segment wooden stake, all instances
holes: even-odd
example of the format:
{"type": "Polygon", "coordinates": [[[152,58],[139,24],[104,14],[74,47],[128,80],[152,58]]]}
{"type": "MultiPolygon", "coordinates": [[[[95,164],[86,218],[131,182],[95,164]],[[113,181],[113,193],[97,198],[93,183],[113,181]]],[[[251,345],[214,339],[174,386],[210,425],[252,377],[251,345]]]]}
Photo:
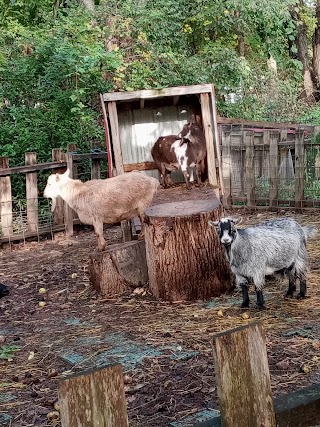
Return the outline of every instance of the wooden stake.
{"type": "MultiPolygon", "coordinates": [[[[64,223],[64,202],[62,198],[58,197],[56,201],[56,205],[55,209],[53,213],[53,221],[54,225],[63,225],[64,223]]],[[[65,162],[65,154],[61,148],[57,148],[59,149],[53,149],[52,152],[52,160],[54,161],[58,161],[65,162]]],[[[64,168],[58,169],[55,172],[60,174],[65,172],[66,171],[66,167],[62,167],[64,168]]]]}
{"type": "MultiPolygon", "coordinates": [[[[67,203],[64,203],[64,215],[65,221],[66,235],[69,237],[73,236],[73,224],[74,212],[72,208],[67,205],[67,203]]],[[[72,154],[67,153],[69,154],[66,155],[67,161],[67,168],[70,172],[69,177],[73,179],[73,161],[72,154]]]]}
{"type": "Polygon", "coordinates": [[[269,186],[269,191],[270,207],[276,208],[278,205],[278,172],[279,164],[278,151],[279,133],[274,132],[270,134],[270,131],[266,130],[264,133],[264,145],[268,144],[270,146],[269,157],[269,169],[270,173],[269,186]]]}
{"type": "Polygon", "coordinates": [[[61,410],[61,421],[62,427],[128,427],[128,421],[124,389],[123,375],[122,366],[118,364],[106,367],[81,374],[77,374],[61,381],[58,387],[59,402],[61,410]]]}
{"type": "Polygon", "coordinates": [[[232,171],[231,167],[232,163],[231,158],[231,137],[230,132],[223,132],[222,137],[222,172],[224,187],[223,203],[224,207],[231,207],[232,203],[231,175],[232,171]]]}
{"type": "MultiPolygon", "coordinates": [[[[11,179],[10,175],[5,177],[0,177],[0,212],[1,222],[2,236],[6,237],[12,235],[13,231],[12,197],[11,186],[11,179]]],[[[9,168],[9,157],[0,157],[0,170],[9,168]]]]}
{"type": "Polygon", "coordinates": [[[302,210],[303,206],[304,190],[304,131],[298,131],[295,136],[295,207],[298,212],[302,210]]]}
{"type": "MultiPolygon", "coordinates": [[[[26,173],[26,187],[27,209],[27,215],[28,231],[37,231],[38,227],[38,197],[37,176],[37,172],[26,173]]],[[[31,152],[29,153],[25,153],[25,161],[26,165],[37,164],[37,154],[31,152]]]]}
{"type": "Polygon", "coordinates": [[[255,207],[255,179],[254,156],[254,137],[253,132],[246,132],[244,137],[246,152],[246,158],[245,162],[246,164],[245,168],[247,199],[247,207],[255,207]]]}
{"type": "Polygon", "coordinates": [[[217,334],[213,336],[213,351],[215,362],[215,368],[222,423],[223,427],[275,427],[276,423],[271,392],[270,378],[264,333],[261,322],[258,322],[217,334]]]}

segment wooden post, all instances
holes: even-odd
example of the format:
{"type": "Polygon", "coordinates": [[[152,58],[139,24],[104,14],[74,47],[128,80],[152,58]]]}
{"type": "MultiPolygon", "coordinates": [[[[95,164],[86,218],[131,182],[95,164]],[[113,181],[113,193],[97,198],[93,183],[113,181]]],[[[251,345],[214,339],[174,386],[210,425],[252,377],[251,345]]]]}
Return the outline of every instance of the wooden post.
{"type": "MultiPolygon", "coordinates": [[[[91,179],[100,179],[100,174],[101,170],[100,165],[100,159],[92,159],[91,172],[91,179]]],[[[100,148],[100,144],[98,143],[91,143],[91,149],[93,150],[96,148],[100,148]]]]}
{"type": "Polygon", "coordinates": [[[245,172],[247,199],[247,207],[255,207],[255,179],[254,156],[254,136],[253,132],[245,132],[244,139],[246,153],[245,166],[245,172]]]}
{"type": "MultiPolygon", "coordinates": [[[[64,203],[64,215],[65,223],[66,235],[69,237],[73,236],[73,223],[74,213],[73,209],[68,206],[67,203],[64,203]]],[[[68,177],[73,178],[73,155],[68,153],[66,156],[67,163],[67,167],[70,171],[70,176],[68,177]]]]}
{"type": "Polygon", "coordinates": [[[109,366],[105,368],[93,370],[82,374],[76,374],[60,381],[58,386],[58,390],[62,427],[128,427],[128,421],[124,388],[122,365],[118,364],[109,366]]]}
{"type": "MultiPolygon", "coordinates": [[[[78,176],[78,167],[76,162],[72,162],[72,169],[71,174],[72,172],[72,178],[75,179],[79,179],[78,176]]],[[[67,144],[67,154],[72,153],[76,153],[77,151],[77,144],[69,143],[71,144],[67,144]]],[[[71,178],[71,175],[70,176],[71,178]]]]}
{"type": "Polygon", "coordinates": [[[270,133],[267,129],[264,133],[264,145],[268,144],[270,148],[269,149],[269,174],[270,172],[269,181],[269,192],[270,208],[278,208],[278,182],[279,160],[278,151],[279,133],[274,132],[270,133]]]}
{"type": "MultiPolygon", "coordinates": [[[[56,201],[56,205],[55,209],[53,213],[53,223],[56,225],[63,225],[64,223],[64,203],[62,198],[58,197],[56,201]]],[[[65,154],[61,148],[57,148],[52,150],[52,161],[65,161],[65,154]]],[[[60,174],[65,172],[66,168],[65,167],[60,169],[56,169],[55,172],[60,174]]]]}
{"type": "Polygon", "coordinates": [[[213,336],[213,351],[215,362],[215,370],[221,414],[222,426],[227,427],[276,427],[271,390],[270,379],[264,332],[260,321],[245,326],[236,328],[213,336]]]}
{"type": "MultiPolygon", "coordinates": [[[[38,230],[38,195],[37,176],[37,172],[26,173],[26,188],[27,210],[27,218],[28,230],[34,232],[38,230]]],[[[33,152],[28,152],[30,153],[25,153],[25,164],[28,165],[37,164],[37,154],[33,152]]]]}
{"type": "Polygon", "coordinates": [[[112,139],[113,150],[114,150],[115,163],[117,175],[124,173],[123,159],[122,154],[121,144],[119,131],[119,127],[117,109],[116,102],[108,102],[108,110],[110,122],[112,139]]]}
{"type": "Polygon", "coordinates": [[[232,203],[231,175],[232,171],[231,168],[231,137],[230,132],[223,132],[222,137],[222,173],[224,185],[223,205],[227,208],[231,207],[232,203]]]}
{"type": "Polygon", "coordinates": [[[217,235],[216,229],[211,227],[207,221],[220,219],[222,211],[220,202],[215,195],[212,188],[203,193],[203,199],[196,198],[185,201],[178,201],[151,206],[145,210],[145,238],[150,290],[155,297],[168,301],[184,301],[204,300],[231,291],[233,287],[231,271],[217,235]]]}
{"type": "Polygon", "coordinates": [[[301,211],[303,207],[304,191],[304,131],[297,131],[295,138],[295,207],[297,211],[301,211]]]}
{"type": "MultiPolygon", "coordinates": [[[[121,144],[119,130],[119,126],[117,110],[116,102],[108,102],[108,110],[110,122],[112,139],[112,143],[114,154],[116,170],[117,175],[124,173],[124,168],[123,161],[121,144]]],[[[121,226],[123,241],[124,242],[132,240],[132,236],[131,223],[130,221],[122,221],[121,226]]]]}
{"type": "MultiPolygon", "coordinates": [[[[12,235],[13,231],[13,224],[12,203],[11,180],[10,175],[5,177],[0,177],[0,210],[1,224],[2,236],[5,237],[12,235]]],[[[5,169],[9,168],[9,157],[0,157],[0,169],[5,169]]]]}
{"type": "Polygon", "coordinates": [[[209,99],[209,94],[207,93],[200,94],[201,103],[201,107],[203,126],[206,143],[207,155],[207,159],[208,175],[209,183],[215,187],[215,194],[219,199],[219,193],[217,177],[216,170],[216,160],[214,148],[214,143],[212,126],[211,119],[211,113],[209,99]]]}

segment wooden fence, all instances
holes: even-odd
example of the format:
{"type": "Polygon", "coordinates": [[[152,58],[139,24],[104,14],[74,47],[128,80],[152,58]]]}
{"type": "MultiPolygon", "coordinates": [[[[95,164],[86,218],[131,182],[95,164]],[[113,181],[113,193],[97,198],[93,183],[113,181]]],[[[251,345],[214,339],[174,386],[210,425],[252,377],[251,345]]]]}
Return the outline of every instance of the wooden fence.
{"type": "Polygon", "coordinates": [[[65,230],[68,235],[72,235],[75,216],[74,212],[59,198],[55,211],[52,216],[49,201],[39,196],[38,184],[38,173],[44,171],[62,173],[68,168],[70,169],[70,177],[77,178],[79,173],[78,168],[84,160],[90,160],[90,171],[91,179],[98,179],[101,175],[101,161],[107,159],[107,153],[93,145],[90,153],[81,154],[77,153],[77,146],[74,144],[68,144],[66,153],[60,148],[52,149],[52,161],[44,163],[37,163],[37,153],[25,153],[25,165],[21,166],[9,167],[9,157],[0,157],[0,211],[1,225],[0,242],[9,242],[15,240],[24,240],[29,237],[38,237],[45,234],[51,234],[56,231],[61,231],[65,230]],[[21,203],[21,199],[15,204],[12,189],[12,177],[17,174],[25,174],[26,197],[25,203],[21,203]]]}
{"type": "Polygon", "coordinates": [[[218,121],[222,155],[222,171],[224,187],[224,196],[223,200],[226,207],[235,206],[246,206],[252,208],[261,207],[275,209],[288,207],[300,210],[306,208],[320,208],[320,141],[316,136],[318,131],[316,127],[311,126],[280,124],[260,122],[247,122],[239,120],[219,119],[218,121]]]}

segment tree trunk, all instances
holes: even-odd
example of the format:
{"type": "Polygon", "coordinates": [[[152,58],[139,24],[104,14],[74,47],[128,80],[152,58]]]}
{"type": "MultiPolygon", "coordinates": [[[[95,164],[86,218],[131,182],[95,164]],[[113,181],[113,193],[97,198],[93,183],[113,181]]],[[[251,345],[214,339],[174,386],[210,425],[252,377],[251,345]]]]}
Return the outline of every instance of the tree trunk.
{"type": "Polygon", "coordinates": [[[89,272],[90,278],[92,285],[104,295],[111,297],[125,293],[148,282],[148,274],[146,261],[145,246],[144,241],[133,241],[120,244],[110,245],[106,251],[97,253],[90,255],[89,272]]]}
{"type": "MultiPolygon", "coordinates": [[[[304,87],[306,98],[310,100],[313,98],[314,88],[309,62],[308,53],[307,27],[302,21],[299,14],[296,9],[296,7],[292,7],[290,11],[292,17],[295,22],[297,31],[297,35],[295,41],[297,49],[297,56],[299,60],[303,66],[303,73],[304,87]]],[[[300,5],[303,6],[303,0],[300,0],[300,5]]]]}
{"type": "Polygon", "coordinates": [[[153,295],[164,300],[171,301],[207,299],[229,291],[233,288],[233,280],[229,266],[215,230],[208,225],[208,220],[216,220],[220,218],[222,211],[220,203],[212,191],[211,198],[206,200],[192,200],[167,203],[150,207],[145,212],[145,233],[146,251],[149,276],[149,286],[153,295]]]}
{"type": "Polygon", "coordinates": [[[316,22],[317,22],[315,30],[313,46],[313,68],[315,84],[319,90],[320,80],[320,0],[317,0],[316,11],[316,22]]]}

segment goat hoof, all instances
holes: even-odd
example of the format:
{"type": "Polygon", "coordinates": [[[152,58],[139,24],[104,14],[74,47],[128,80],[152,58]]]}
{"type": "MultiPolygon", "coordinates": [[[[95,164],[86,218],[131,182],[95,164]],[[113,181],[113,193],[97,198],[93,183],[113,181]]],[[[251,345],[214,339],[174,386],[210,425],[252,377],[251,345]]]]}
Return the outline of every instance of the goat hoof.
{"type": "Polygon", "coordinates": [[[257,303],[256,308],[257,309],[260,311],[261,310],[265,310],[266,309],[265,305],[258,305],[257,303]]]}
{"type": "Polygon", "coordinates": [[[249,306],[249,302],[244,302],[241,304],[241,308],[248,308],[249,306]]]}
{"type": "Polygon", "coordinates": [[[294,294],[290,292],[291,293],[287,292],[284,296],[285,299],[292,298],[294,297],[294,294]]]}
{"type": "Polygon", "coordinates": [[[298,295],[297,294],[297,299],[302,299],[306,298],[306,295],[301,293],[300,291],[298,295]]]}

